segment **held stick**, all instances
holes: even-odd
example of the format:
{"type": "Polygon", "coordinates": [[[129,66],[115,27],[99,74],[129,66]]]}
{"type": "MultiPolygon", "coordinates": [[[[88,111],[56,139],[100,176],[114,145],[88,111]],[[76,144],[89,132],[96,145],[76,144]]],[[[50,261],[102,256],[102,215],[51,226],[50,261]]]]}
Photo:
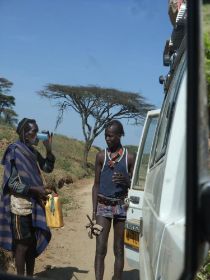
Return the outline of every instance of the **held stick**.
{"type": "Polygon", "coordinates": [[[90,222],[91,226],[93,226],[94,225],[91,219],[88,214],[86,215],[88,219],[90,222]]]}

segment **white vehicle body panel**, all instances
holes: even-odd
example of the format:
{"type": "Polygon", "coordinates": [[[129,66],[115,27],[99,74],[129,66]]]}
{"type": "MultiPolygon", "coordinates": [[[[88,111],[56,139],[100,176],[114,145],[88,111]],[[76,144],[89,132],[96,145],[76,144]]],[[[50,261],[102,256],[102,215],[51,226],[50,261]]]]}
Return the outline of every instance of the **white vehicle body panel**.
{"type": "Polygon", "coordinates": [[[150,150],[150,156],[145,175],[144,188],[140,190],[135,189],[136,176],[140,174],[141,164],[138,163],[138,159],[142,156],[148,129],[148,116],[146,120],[139,146],[131,186],[128,197],[129,204],[126,221],[141,220],[139,236],[139,251],[135,250],[125,245],[125,253],[128,263],[139,270],[141,280],[175,280],[179,278],[184,267],[185,221],[185,169],[186,147],[185,141],[186,137],[186,82],[187,78],[186,69],[186,59],[185,54],[183,54],[177,67],[162,107],[159,118],[158,125],[152,140],[152,150],[150,150]],[[136,198],[132,204],[132,197],[139,198],[138,204],[136,198]]]}
{"type": "Polygon", "coordinates": [[[156,279],[169,280],[178,279],[183,269],[184,262],[183,255],[184,257],[185,207],[185,140],[186,102],[186,72],[180,86],[179,95],[176,104],[175,110],[166,152],[164,156],[155,164],[148,171],[145,184],[145,189],[143,207],[143,235],[140,239],[141,246],[140,251],[140,273],[141,279],[148,280],[156,279]]]}

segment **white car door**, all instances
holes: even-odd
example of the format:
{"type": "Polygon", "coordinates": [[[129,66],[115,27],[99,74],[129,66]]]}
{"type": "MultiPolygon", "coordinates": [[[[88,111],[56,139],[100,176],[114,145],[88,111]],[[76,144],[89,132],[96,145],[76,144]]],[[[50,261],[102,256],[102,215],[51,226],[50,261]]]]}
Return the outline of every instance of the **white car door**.
{"type": "Polygon", "coordinates": [[[144,186],[148,165],[150,153],[152,145],[160,110],[153,110],[148,112],[143,129],[140,141],[138,148],[136,160],[130,189],[128,195],[127,204],[128,202],[127,220],[126,218],[124,239],[125,245],[125,255],[130,266],[135,268],[139,268],[139,235],[141,231],[142,205],[143,200],[144,186]]]}

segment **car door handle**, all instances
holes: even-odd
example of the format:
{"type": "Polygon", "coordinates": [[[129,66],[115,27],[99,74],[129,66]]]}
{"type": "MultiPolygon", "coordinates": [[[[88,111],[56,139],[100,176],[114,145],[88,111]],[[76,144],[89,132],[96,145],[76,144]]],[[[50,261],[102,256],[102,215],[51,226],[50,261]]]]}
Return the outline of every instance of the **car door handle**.
{"type": "Polygon", "coordinates": [[[130,196],[129,201],[133,203],[134,204],[139,204],[140,198],[141,197],[134,196],[130,196]]]}

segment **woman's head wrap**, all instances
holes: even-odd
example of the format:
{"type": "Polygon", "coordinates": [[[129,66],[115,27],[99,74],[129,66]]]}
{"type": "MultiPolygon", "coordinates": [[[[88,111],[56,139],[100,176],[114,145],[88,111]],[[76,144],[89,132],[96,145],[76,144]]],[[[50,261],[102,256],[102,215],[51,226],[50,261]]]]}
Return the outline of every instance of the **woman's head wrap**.
{"type": "Polygon", "coordinates": [[[25,143],[25,134],[31,129],[30,124],[32,123],[36,124],[36,121],[33,119],[23,118],[18,124],[16,130],[16,131],[19,136],[20,141],[25,143]]]}
{"type": "Polygon", "coordinates": [[[23,118],[18,124],[17,128],[16,129],[17,134],[20,135],[23,133],[21,132],[28,132],[30,129],[29,123],[35,123],[37,122],[33,119],[23,118]]]}

